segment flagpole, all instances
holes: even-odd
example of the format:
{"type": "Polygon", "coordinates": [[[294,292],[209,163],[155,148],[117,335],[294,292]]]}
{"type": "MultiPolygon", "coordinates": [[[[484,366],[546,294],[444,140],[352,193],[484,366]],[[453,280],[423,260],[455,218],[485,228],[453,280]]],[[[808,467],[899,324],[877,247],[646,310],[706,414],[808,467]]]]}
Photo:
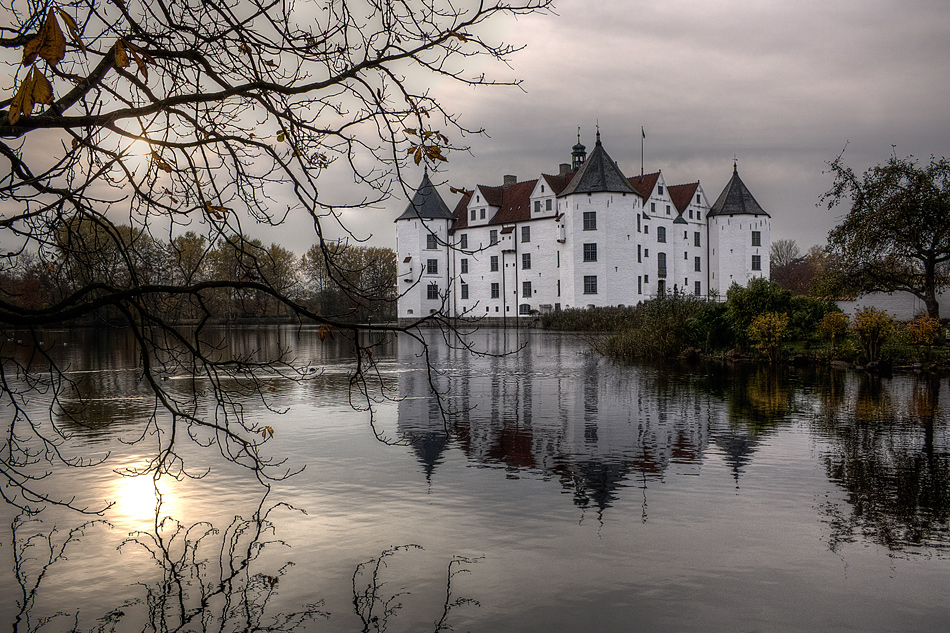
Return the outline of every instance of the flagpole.
{"type": "Polygon", "coordinates": [[[644,174],[644,148],[645,132],[643,126],[641,126],[641,136],[642,134],[641,141],[641,178],[644,174]]]}

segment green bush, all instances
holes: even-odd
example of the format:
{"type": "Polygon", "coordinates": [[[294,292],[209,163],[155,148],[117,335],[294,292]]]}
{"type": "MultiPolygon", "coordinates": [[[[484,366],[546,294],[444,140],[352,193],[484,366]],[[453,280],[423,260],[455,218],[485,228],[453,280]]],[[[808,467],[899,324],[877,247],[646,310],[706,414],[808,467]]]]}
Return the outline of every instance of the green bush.
{"type": "Polygon", "coordinates": [[[742,287],[734,283],[727,292],[727,317],[738,345],[746,346],[750,343],[749,334],[749,329],[754,319],[764,313],[774,312],[786,314],[790,312],[792,295],[790,291],[784,290],[776,283],[764,278],[757,277],[750,280],[746,286],[742,287]]]}

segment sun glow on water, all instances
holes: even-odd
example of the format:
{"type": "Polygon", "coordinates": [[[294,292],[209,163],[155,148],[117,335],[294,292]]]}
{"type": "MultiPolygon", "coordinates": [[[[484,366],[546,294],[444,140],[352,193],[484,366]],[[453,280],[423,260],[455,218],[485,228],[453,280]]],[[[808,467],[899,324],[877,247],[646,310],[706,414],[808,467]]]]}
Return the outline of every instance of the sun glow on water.
{"type": "Polygon", "coordinates": [[[125,524],[135,529],[145,529],[154,524],[157,510],[161,516],[174,515],[176,504],[174,494],[167,478],[156,481],[148,474],[138,476],[119,476],[116,481],[113,497],[114,503],[111,520],[125,524]],[[159,498],[162,503],[159,508],[159,498]]]}

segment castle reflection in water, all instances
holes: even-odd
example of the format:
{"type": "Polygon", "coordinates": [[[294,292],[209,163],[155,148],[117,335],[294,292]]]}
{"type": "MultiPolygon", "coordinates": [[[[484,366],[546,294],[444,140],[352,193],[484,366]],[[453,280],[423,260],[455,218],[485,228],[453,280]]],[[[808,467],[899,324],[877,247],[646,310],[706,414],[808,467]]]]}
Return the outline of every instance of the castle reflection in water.
{"type": "Polygon", "coordinates": [[[512,475],[526,471],[555,479],[572,492],[576,505],[603,509],[611,506],[623,489],[647,478],[658,478],[675,463],[680,471],[698,468],[711,452],[728,461],[737,482],[763,435],[782,421],[789,407],[788,396],[781,388],[750,377],[743,380],[747,397],[725,399],[724,390],[736,395],[727,380],[701,373],[687,374],[660,369],[620,367],[590,351],[585,342],[561,334],[495,330],[462,338],[481,354],[475,354],[461,345],[431,345],[428,356],[435,372],[426,373],[421,343],[406,339],[399,340],[400,381],[399,428],[400,437],[412,445],[428,477],[434,477],[446,451],[459,448],[474,464],[508,469],[512,475]],[[440,403],[429,382],[443,395],[440,403]]]}

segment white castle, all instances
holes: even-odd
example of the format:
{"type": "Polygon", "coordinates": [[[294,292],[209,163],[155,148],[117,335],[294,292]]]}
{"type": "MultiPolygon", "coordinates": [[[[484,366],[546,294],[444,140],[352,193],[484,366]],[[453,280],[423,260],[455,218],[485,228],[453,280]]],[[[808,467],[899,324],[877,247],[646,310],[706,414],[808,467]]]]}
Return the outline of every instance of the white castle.
{"type": "Polygon", "coordinates": [[[742,182],[735,167],[731,178],[712,207],[700,183],[667,185],[661,172],[626,178],[604,149],[598,132],[595,146],[589,157],[580,141],[573,147],[572,164],[561,164],[558,173],[518,183],[516,176],[504,176],[503,186],[479,186],[463,193],[452,213],[426,174],[405,212],[396,219],[398,318],[404,324],[433,315],[479,319],[522,319],[559,309],[630,305],[674,291],[705,297],[723,296],[733,282],[744,286],[752,277],[769,277],[770,218],[742,182]]]}

